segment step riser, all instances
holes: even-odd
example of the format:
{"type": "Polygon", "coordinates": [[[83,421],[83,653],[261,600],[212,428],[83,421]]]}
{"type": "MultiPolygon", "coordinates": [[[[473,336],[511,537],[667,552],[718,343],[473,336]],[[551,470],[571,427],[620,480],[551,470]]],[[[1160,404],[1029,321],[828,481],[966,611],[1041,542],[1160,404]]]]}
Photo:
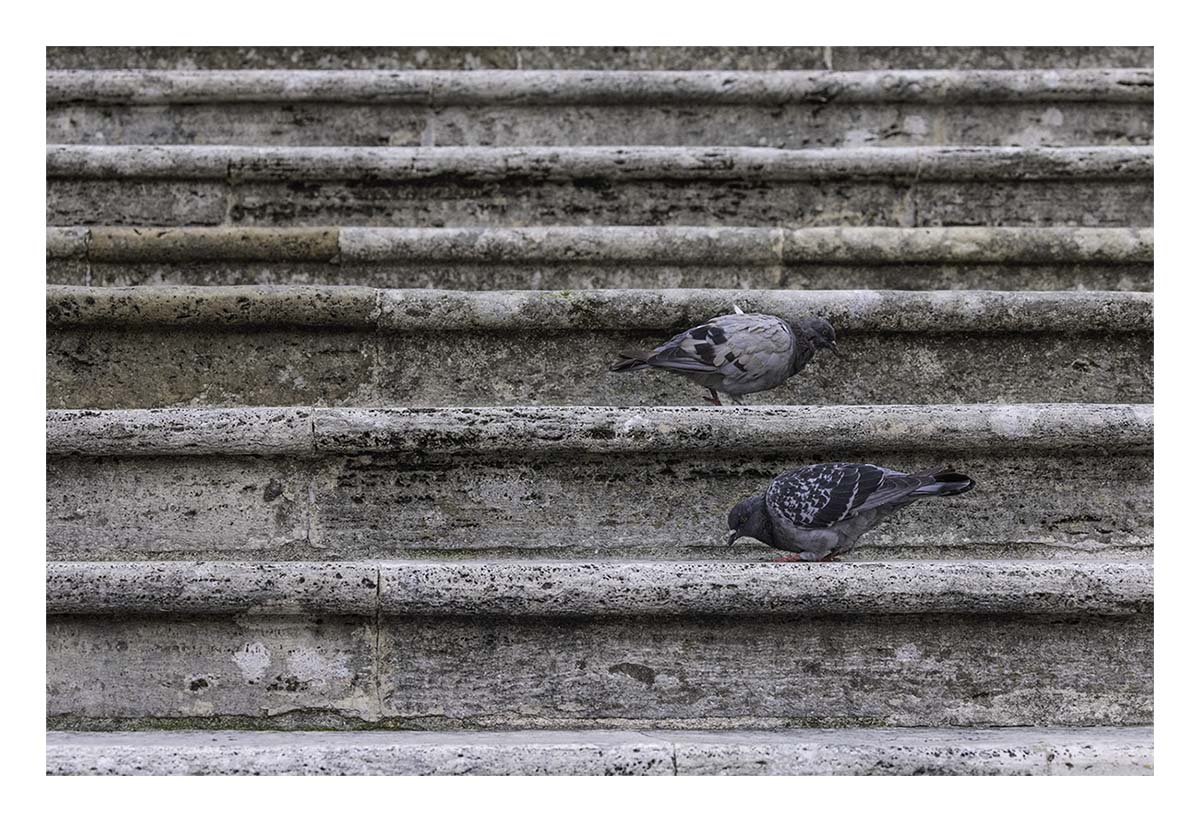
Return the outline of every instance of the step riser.
{"type": "Polygon", "coordinates": [[[621,727],[764,728],[785,725],[1045,725],[1146,724],[1152,720],[1152,625],[1147,618],[1049,621],[1014,618],[814,618],[802,620],[610,621],[423,619],[282,618],[246,616],[234,619],[190,618],[185,621],[54,617],[48,623],[48,724],[56,729],[173,727],[331,728],[367,725],[432,729],[455,727],[621,727]]]}
{"type": "Polygon", "coordinates": [[[1000,46],[902,47],[892,46],[698,47],[545,47],[531,46],[415,47],[51,47],[46,50],[48,70],[114,69],[316,69],[405,70],[548,69],[611,70],[843,70],[936,69],[1138,68],[1153,66],[1153,48],[1144,46],[1058,47],[1000,46]]]}
{"type": "Polygon", "coordinates": [[[1151,454],[1024,454],[800,448],[773,454],[590,455],[569,453],[550,458],[531,452],[474,457],[350,456],[315,459],[234,457],[51,457],[47,474],[48,554],[53,560],[182,559],[270,559],[520,555],[584,558],[730,556],[767,559],[777,553],[750,539],[725,547],[726,513],[741,498],[762,489],[779,472],[806,462],[852,459],[911,469],[948,463],[971,474],[980,485],[974,493],[950,500],[923,500],[867,534],[853,555],[855,559],[907,557],[1057,557],[1149,554],[1153,546],[1151,454]]]}
{"type": "MultiPolygon", "coordinates": [[[[651,348],[687,325],[654,333],[616,329],[602,332],[552,333],[525,330],[507,334],[470,331],[408,335],[321,328],[317,329],[89,328],[51,328],[47,342],[47,404],[63,408],[131,408],[203,404],[220,406],[267,405],[449,406],[454,405],[703,405],[704,390],[682,378],[658,372],[611,374],[607,370],[621,350],[651,348]]],[[[839,360],[826,353],[778,389],[747,397],[749,404],[858,404],[1012,402],[1152,402],[1153,334],[1121,331],[1108,334],[999,333],[917,334],[840,333],[839,345],[848,357],[839,360]]]]}
{"type": "Polygon", "coordinates": [[[744,145],[789,148],[856,146],[985,145],[1147,145],[1153,141],[1152,103],[1091,102],[961,103],[949,105],[933,103],[770,105],[681,104],[443,107],[296,102],[288,103],[231,103],[146,106],[51,104],[47,114],[47,143],[335,146],[380,146],[744,145]]]}
{"type": "Polygon", "coordinates": [[[856,226],[1008,225],[1013,226],[1077,225],[1101,227],[1152,226],[1153,193],[1151,180],[922,181],[918,183],[878,181],[744,183],[667,181],[503,181],[439,180],[342,183],[335,181],[280,183],[227,183],[209,180],[86,180],[55,178],[47,182],[47,224],[52,225],[240,225],[249,226],[390,225],[513,226],[547,224],[573,225],[856,226]]]}

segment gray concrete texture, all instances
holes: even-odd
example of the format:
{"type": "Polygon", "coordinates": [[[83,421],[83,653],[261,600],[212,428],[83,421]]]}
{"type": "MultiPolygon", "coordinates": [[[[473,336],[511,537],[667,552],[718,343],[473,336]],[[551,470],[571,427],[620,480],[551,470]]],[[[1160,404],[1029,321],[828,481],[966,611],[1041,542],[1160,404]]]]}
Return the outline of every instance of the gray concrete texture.
{"type": "Polygon", "coordinates": [[[1152,151],[1149,147],[1027,148],[861,148],[807,149],[647,147],[619,148],[309,148],[202,146],[53,146],[48,147],[47,223],[51,225],[330,225],[517,226],[534,224],[832,226],[1046,225],[1147,226],[1152,224],[1152,151]]]}
{"type": "Polygon", "coordinates": [[[578,558],[771,558],[775,552],[750,540],[725,547],[725,515],[735,501],[761,489],[782,470],[804,463],[854,458],[912,470],[949,464],[972,475],[980,485],[970,495],[915,505],[866,536],[853,557],[1145,557],[1152,549],[1152,409],[1147,406],[982,406],[962,408],[913,406],[708,409],[515,408],[494,409],[188,409],[120,412],[58,411],[48,415],[47,527],[49,557],[58,560],[201,559],[304,559],[543,556],[578,558]]]}
{"type": "Polygon", "coordinates": [[[663,227],[419,228],[308,227],[304,228],[221,227],[136,228],[113,226],[47,228],[47,283],[84,286],[187,285],[364,285],[369,287],[474,290],[558,290],[620,288],[835,289],[1152,290],[1153,229],[1081,228],[810,228],[806,229],[663,227]]]}
{"type": "Polygon", "coordinates": [[[705,290],[468,292],[300,286],[85,288],[53,285],[47,295],[47,403],[60,408],[128,408],[176,405],[502,406],[507,405],[701,405],[702,390],[678,376],[663,373],[611,374],[606,369],[624,349],[652,347],[677,332],[740,306],[793,320],[816,313],[833,323],[847,357],[821,356],[779,389],[747,398],[754,404],[829,404],[1023,402],[1148,402],[1152,400],[1152,294],[1128,292],[709,291],[705,290]]]}
{"type": "Polygon", "coordinates": [[[148,72],[139,71],[49,72],[47,79],[47,139],[48,143],[339,146],[729,145],[778,147],[936,145],[1144,145],[1152,142],[1153,71],[1141,69],[1110,70],[842,72],[629,72],[625,71],[373,72],[354,71],[148,72]]]}
{"type": "Polygon", "coordinates": [[[1149,728],[933,729],[814,729],[760,732],[602,731],[438,732],[136,732],[130,733],[48,732],[46,772],[51,775],[252,775],[287,774],[324,775],[1095,775],[1148,775],[1153,773],[1153,734],[1149,728]]]}
{"type": "Polygon", "coordinates": [[[73,47],[47,46],[47,70],[126,69],[185,70],[346,69],[371,70],[478,70],[519,69],[542,70],[822,70],[943,69],[1147,68],[1153,67],[1153,47],[1143,46],[1032,47],[1028,46],[764,46],[600,47],[596,46],[348,47],[245,46],[227,47],[73,47]]]}

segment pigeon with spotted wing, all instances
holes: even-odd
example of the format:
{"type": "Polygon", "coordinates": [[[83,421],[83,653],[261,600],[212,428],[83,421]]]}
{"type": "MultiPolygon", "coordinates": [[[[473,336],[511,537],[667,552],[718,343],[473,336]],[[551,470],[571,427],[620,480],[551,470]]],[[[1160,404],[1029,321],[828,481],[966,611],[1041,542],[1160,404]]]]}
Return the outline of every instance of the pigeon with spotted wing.
{"type": "Polygon", "coordinates": [[[735,314],[719,316],[679,334],[651,351],[627,351],[621,353],[622,359],[611,366],[610,372],[627,372],[656,368],[679,374],[707,388],[711,396],[704,398],[715,405],[722,405],[717,392],[729,395],[734,403],[741,405],[741,396],[775,388],[805,367],[818,351],[827,348],[838,354],[834,330],[828,322],[818,317],[803,318],[794,326],[773,315],[744,313],[735,305],[735,314]]]}
{"type": "Polygon", "coordinates": [[[789,554],[778,561],[830,561],[849,551],[863,534],[900,509],[924,497],[957,495],[971,490],[976,483],[965,475],[947,470],[930,470],[910,474],[870,464],[826,463],[790,470],[775,478],[765,491],[743,500],[731,510],[728,519],[730,547],[740,537],[750,537],[789,554]]]}

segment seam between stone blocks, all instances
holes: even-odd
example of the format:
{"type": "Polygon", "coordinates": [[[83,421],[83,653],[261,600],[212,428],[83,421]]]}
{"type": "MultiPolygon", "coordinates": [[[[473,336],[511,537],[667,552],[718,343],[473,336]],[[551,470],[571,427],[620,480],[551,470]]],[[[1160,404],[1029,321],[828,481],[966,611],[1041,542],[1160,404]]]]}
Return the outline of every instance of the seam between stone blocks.
{"type": "Polygon", "coordinates": [[[372,663],[375,697],[375,713],[374,720],[379,721],[383,720],[382,689],[381,642],[382,628],[382,599],[381,595],[382,581],[382,568],[378,563],[375,567],[376,573],[374,627],[374,647],[372,663]]]}
{"type": "Polygon", "coordinates": [[[784,254],[785,239],[787,230],[782,226],[776,226],[771,231],[771,246],[775,256],[774,271],[768,273],[773,275],[778,288],[786,288],[786,273],[784,254]]]}
{"type": "MultiPolygon", "coordinates": [[[[310,477],[307,483],[307,503],[305,509],[305,537],[304,541],[307,548],[314,549],[311,537],[312,518],[315,505],[315,491],[313,483],[315,479],[310,477]]],[[[311,456],[317,456],[316,419],[315,408],[311,407],[306,409],[310,415],[309,420],[311,456]]]]}
{"type": "Polygon", "coordinates": [[[84,283],[85,287],[91,287],[93,282],[92,261],[91,255],[93,239],[91,229],[87,228],[84,232],[84,239],[85,279],[84,283]]]}
{"type": "Polygon", "coordinates": [[[925,157],[923,153],[918,153],[917,158],[916,167],[910,188],[911,228],[918,228],[921,224],[919,209],[919,197],[918,188],[925,157]]]}
{"type": "Polygon", "coordinates": [[[234,200],[233,193],[233,181],[232,177],[233,165],[232,160],[227,160],[224,183],[224,214],[223,225],[232,225],[231,214],[234,200]]]}

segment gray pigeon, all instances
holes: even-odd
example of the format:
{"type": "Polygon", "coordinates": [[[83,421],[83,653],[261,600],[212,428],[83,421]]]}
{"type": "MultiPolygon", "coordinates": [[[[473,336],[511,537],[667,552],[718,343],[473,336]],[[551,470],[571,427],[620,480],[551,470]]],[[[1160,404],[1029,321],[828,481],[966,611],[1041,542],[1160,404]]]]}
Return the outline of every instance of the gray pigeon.
{"type": "Polygon", "coordinates": [[[728,546],[744,535],[791,554],[777,561],[829,561],[849,551],[863,534],[900,509],[923,497],[957,495],[971,490],[975,484],[968,476],[946,470],[930,470],[910,474],[870,464],[826,463],[790,470],[773,479],[766,491],[743,500],[730,511],[728,518],[728,546]]]}
{"type": "Polygon", "coordinates": [[[632,351],[621,352],[622,359],[609,367],[612,372],[640,371],[652,367],[679,374],[707,388],[711,396],[704,398],[715,405],[722,405],[717,392],[729,394],[734,404],[740,405],[742,395],[773,389],[801,370],[820,349],[827,348],[837,353],[834,328],[826,321],[817,317],[803,318],[794,327],[778,317],[765,314],[746,314],[735,306],[736,313],[717,317],[679,334],[650,352],[632,351]]]}

